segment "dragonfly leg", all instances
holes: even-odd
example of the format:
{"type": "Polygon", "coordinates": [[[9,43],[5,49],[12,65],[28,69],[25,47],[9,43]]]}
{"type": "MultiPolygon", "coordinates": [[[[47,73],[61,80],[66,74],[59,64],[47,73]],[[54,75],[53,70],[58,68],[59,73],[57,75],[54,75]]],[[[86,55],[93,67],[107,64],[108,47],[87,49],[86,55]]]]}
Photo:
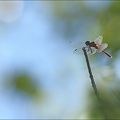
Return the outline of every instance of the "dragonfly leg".
{"type": "Polygon", "coordinates": [[[89,52],[90,51],[90,47],[88,47],[87,51],[89,52]]]}
{"type": "Polygon", "coordinates": [[[86,49],[88,54],[92,54],[94,52],[90,46],[85,47],[88,49],[86,49]]]}
{"type": "Polygon", "coordinates": [[[90,46],[91,53],[93,53],[92,49],[91,48],[90,46]]]}

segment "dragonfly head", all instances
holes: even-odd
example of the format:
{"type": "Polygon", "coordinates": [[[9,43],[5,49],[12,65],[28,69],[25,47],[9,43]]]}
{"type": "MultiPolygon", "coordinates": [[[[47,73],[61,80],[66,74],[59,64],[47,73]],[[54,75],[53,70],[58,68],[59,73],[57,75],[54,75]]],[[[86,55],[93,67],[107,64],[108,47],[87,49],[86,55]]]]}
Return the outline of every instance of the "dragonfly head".
{"type": "Polygon", "coordinates": [[[87,46],[90,45],[90,41],[86,41],[85,43],[87,46]]]}

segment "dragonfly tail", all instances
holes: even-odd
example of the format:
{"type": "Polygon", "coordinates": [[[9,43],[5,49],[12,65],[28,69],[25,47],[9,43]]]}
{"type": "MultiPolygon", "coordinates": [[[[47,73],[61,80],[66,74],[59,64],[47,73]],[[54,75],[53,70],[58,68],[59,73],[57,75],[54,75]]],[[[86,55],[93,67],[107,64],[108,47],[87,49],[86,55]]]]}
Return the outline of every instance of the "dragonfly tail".
{"type": "Polygon", "coordinates": [[[101,51],[109,57],[112,58],[112,56],[106,52],[105,51],[101,51]]]}

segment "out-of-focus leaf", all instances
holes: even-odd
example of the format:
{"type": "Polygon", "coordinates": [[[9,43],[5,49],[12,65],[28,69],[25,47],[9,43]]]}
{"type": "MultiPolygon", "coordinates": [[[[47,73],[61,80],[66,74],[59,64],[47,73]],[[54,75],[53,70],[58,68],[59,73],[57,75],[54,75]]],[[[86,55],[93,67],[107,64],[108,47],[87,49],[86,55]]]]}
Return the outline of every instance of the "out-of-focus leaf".
{"type": "Polygon", "coordinates": [[[98,15],[99,19],[100,17],[101,32],[104,37],[104,41],[109,43],[109,47],[113,55],[117,55],[115,54],[119,51],[120,47],[120,24],[119,20],[120,22],[120,3],[118,1],[114,1],[116,2],[113,2],[109,8],[104,11],[100,12],[98,15]]]}
{"type": "Polygon", "coordinates": [[[27,73],[22,72],[18,72],[16,73],[10,75],[12,76],[9,76],[7,82],[7,87],[9,84],[9,87],[12,87],[18,94],[21,93],[33,98],[37,98],[35,97],[39,98],[37,97],[41,98],[43,97],[43,93],[41,88],[40,87],[37,83],[36,79],[33,79],[35,78],[27,73]]]}
{"type": "MultiPolygon", "coordinates": [[[[108,89],[102,86],[101,85],[99,91],[102,102],[100,103],[102,103],[102,107],[101,108],[101,104],[98,102],[96,97],[93,91],[94,90],[90,90],[89,95],[89,110],[88,108],[90,115],[89,113],[89,118],[104,118],[102,117],[109,119],[117,119],[119,118],[120,120],[120,101],[118,100],[119,98],[120,97],[116,98],[116,97],[114,93],[113,94],[112,90],[108,90],[108,89]],[[117,101],[115,100],[117,99],[117,101]]],[[[116,87],[115,89],[118,96],[120,96],[120,90],[116,87]]]]}

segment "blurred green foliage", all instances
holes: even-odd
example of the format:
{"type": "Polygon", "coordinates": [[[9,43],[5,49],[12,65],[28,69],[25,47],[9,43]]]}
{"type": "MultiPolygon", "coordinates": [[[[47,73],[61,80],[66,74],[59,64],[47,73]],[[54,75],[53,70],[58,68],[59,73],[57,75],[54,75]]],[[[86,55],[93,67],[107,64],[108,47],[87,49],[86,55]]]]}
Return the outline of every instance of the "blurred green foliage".
{"type": "MultiPolygon", "coordinates": [[[[99,19],[100,20],[101,32],[104,37],[104,41],[109,43],[109,47],[113,56],[113,60],[115,59],[115,55],[117,57],[120,47],[120,13],[120,2],[118,1],[114,1],[116,2],[112,2],[112,4],[106,9],[98,13],[97,16],[99,19]]],[[[120,82],[117,82],[117,83],[112,89],[111,86],[109,90],[107,89],[108,88],[103,86],[99,84],[98,83],[100,95],[102,99],[103,103],[103,109],[105,113],[106,117],[106,118],[111,119],[120,119],[120,91],[119,86],[120,82]]],[[[93,90],[92,89],[89,93],[90,96],[89,96],[91,107],[92,105],[91,109],[89,109],[90,114],[89,115],[90,118],[101,118],[105,117],[101,114],[102,112],[97,112],[96,114],[96,110],[98,111],[98,110],[102,111],[103,110],[99,108],[99,104],[95,97],[93,90]]],[[[119,79],[114,76],[111,76],[113,80],[119,79]]]]}
{"type": "Polygon", "coordinates": [[[109,46],[113,55],[117,55],[115,54],[119,51],[120,47],[120,3],[119,1],[115,1],[105,10],[100,12],[97,16],[99,19],[100,20],[101,32],[104,37],[104,41],[108,42],[109,44],[109,46]]]}
{"type": "Polygon", "coordinates": [[[120,100],[119,102],[120,98],[120,89],[115,86],[115,88],[111,90],[109,88],[109,90],[105,87],[99,85],[100,90],[99,88],[99,90],[100,96],[102,100],[102,107],[100,107],[100,103],[98,102],[94,93],[92,89],[91,89],[89,93],[89,97],[90,103],[88,108],[89,114],[88,118],[100,118],[115,119],[119,119],[120,117],[120,100]],[[104,111],[104,115],[103,113],[104,111]]]}
{"type": "Polygon", "coordinates": [[[36,95],[38,91],[34,81],[27,75],[25,74],[20,74],[13,76],[12,81],[13,86],[17,89],[17,90],[22,92],[22,91],[31,96],[36,95]]]}
{"type": "Polygon", "coordinates": [[[34,77],[29,74],[25,72],[15,72],[15,73],[10,75],[8,78],[7,82],[7,86],[8,86],[16,91],[17,94],[23,94],[31,98],[38,98],[42,99],[43,97],[43,91],[39,84],[36,82],[38,82],[34,77]]]}

